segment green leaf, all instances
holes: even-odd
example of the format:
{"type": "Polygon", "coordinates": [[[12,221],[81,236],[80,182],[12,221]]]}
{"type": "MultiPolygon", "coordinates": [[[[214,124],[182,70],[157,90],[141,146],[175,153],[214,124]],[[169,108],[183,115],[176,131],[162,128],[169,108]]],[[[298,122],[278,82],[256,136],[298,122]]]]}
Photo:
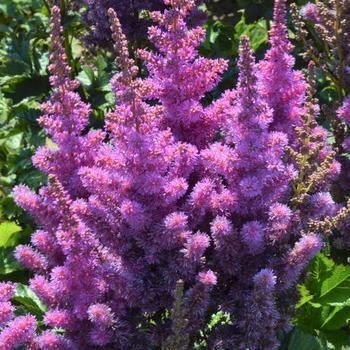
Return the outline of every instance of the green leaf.
{"type": "Polygon", "coordinates": [[[318,301],[323,304],[327,303],[331,303],[338,302],[338,303],[345,302],[350,298],[350,266],[337,265],[335,268],[331,276],[323,281],[321,287],[319,300],[318,301]]]}
{"type": "Polygon", "coordinates": [[[314,337],[309,334],[304,333],[298,329],[295,329],[293,332],[288,345],[288,350],[322,350],[322,347],[319,341],[314,337]]]}
{"type": "Polygon", "coordinates": [[[335,330],[340,329],[345,326],[350,319],[350,307],[335,307],[333,311],[332,311],[324,322],[321,327],[321,329],[331,330],[335,330]]]}
{"type": "Polygon", "coordinates": [[[349,336],[346,331],[339,329],[336,330],[322,330],[319,334],[319,336],[326,339],[328,343],[329,343],[333,345],[333,349],[346,350],[350,350],[350,346],[346,346],[350,344],[350,340],[349,336]]]}
{"type": "Polygon", "coordinates": [[[0,90],[0,123],[4,123],[7,119],[9,111],[9,107],[7,102],[0,90]]]}
{"type": "Polygon", "coordinates": [[[22,270],[23,268],[15,258],[13,254],[13,248],[0,248],[0,275],[7,275],[16,271],[22,270]]]}
{"type": "Polygon", "coordinates": [[[82,71],[78,74],[77,79],[81,82],[83,86],[89,87],[93,82],[95,78],[94,72],[92,68],[88,66],[84,66],[82,71]]]}
{"type": "Polygon", "coordinates": [[[15,130],[15,132],[7,136],[6,143],[5,141],[5,146],[8,152],[11,153],[18,152],[16,151],[20,148],[23,136],[23,133],[21,132],[16,132],[15,130]]]}
{"type": "Polygon", "coordinates": [[[30,68],[27,63],[26,63],[22,61],[13,59],[3,58],[3,61],[0,67],[0,72],[1,74],[4,78],[2,82],[6,81],[4,76],[20,76],[24,75],[30,71],[30,68]]]}
{"type": "Polygon", "coordinates": [[[27,286],[20,283],[18,283],[17,286],[15,295],[12,300],[16,303],[22,306],[30,313],[40,317],[41,316],[47,311],[47,307],[43,304],[37,295],[27,286]]]}
{"type": "Polygon", "coordinates": [[[0,224],[0,247],[4,248],[16,245],[16,241],[13,240],[15,234],[20,232],[22,230],[20,226],[19,226],[14,222],[4,222],[0,224]]]}
{"type": "Polygon", "coordinates": [[[73,58],[80,58],[82,54],[83,48],[81,41],[73,37],[72,40],[71,44],[71,48],[73,56],[73,58]]]}
{"type": "Polygon", "coordinates": [[[268,39],[268,34],[267,30],[266,21],[264,20],[259,20],[255,25],[251,31],[250,35],[250,39],[252,48],[255,52],[259,47],[264,44],[267,43],[268,39]]]}
{"type": "Polygon", "coordinates": [[[107,67],[107,63],[104,57],[100,55],[96,58],[95,64],[98,72],[99,77],[101,75],[102,75],[107,67]]]}
{"type": "Polygon", "coordinates": [[[319,295],[322,283],[326,279],[331,276],[334,266],[334,262],[322,254],[318,254],[312,261],[309,267],[308,277],[305,284],[311,294],[319,295]]]}
{"type": "Polygon", "coordinates": [[[0,176],[0,185],[5,186],[13,186],[15,179],[16,181],[16,175],[14,174],[12,174],[8,176],[0,176]]]}
{"type": "Polygon", "coordinates": [[[308,303],[301,308],[300,307],[299,312],[297,317],[295,321],[295,324],[304,332],[312,334],[316,329],[320,329],[325,319],[328,315],[328,313],[327,312],[325,316],[324,314],[325,308],[316,308],[311,305],[308,303]]]}
{"type": "Polygon", "coordinates": [[[4,85],[14,87],[18,84],[20,84],[27,79],[28,79],[26,76],[22,75],[4,75],[0,77],[0,85],[4,85]]]}
{"type": "Polygon", "coordinates": [[[300,294],[300,299],[297,305],[296,306],[297,309],[300,308],[312,300],[314,297],[310,292],[305,285],[298,285],[298,289],[300,294]]]}

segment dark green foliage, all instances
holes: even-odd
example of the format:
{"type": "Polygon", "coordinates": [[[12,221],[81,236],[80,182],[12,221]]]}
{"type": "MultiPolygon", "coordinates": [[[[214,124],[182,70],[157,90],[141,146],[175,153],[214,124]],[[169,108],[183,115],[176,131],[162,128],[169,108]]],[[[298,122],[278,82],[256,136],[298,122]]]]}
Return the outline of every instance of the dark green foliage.
{"type": "Polygon", "coordinates": [[[294,323],[303,331],[313,335],[332,344],[337,348],[341,349],[341,346],[350,344],[349,330],[350,312],[350,266],[337,265],[329,258],[320,253],[311,263],[305,283],[299,286],[300,296],[300,301],[297,307],[297,317],[294,323]]]}
{"type": "Polygon", "coordinates": [[[36,120],[40,114],[40,103],[47,98],[49,91],[49,85],[47,72],[48,58],[48,10],[41,1],[29,0],[16,1],[5,0],[0,3],[0,217],[1,221],[0,228],[0,279],[27,282],[29,275],[14,258],[13,250],[16,245],[28,242],[30,234],[33,230],[33,222],[14,204],[11,194],[12,188],[19,183],[26,184],[35,190],[45,182],[44,176],[32,166],[31,159],[37,147],[46,142],[44,135],[36,120]]]}

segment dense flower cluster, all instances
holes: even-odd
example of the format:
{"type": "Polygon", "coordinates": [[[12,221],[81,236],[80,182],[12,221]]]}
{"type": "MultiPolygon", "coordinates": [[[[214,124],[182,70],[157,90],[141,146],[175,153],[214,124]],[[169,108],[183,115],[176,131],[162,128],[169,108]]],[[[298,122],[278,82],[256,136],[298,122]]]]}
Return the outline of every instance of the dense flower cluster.
{"type": "Polygon", "coordinates": [[[15,189],[15,200],[34,217],[39,229],[32,235],[32,246],[18,246],[16,253],[18,260],[36,273],[29,284],[48,307],[43,322],[48,330],[35,335],[35,319],[31,316],[18,317],[12,322],[11,290],[4,298],[4,327],[0,335],[4,349],[12,349],[21,344],[29,344],[34,349],[155,349],[171,341],[192,347],[198,333],[206,324],[210,315],[220,310],[229,314],[231,321],[218,326],[207,336],[211,348],[229,349],[272,350],[278,347],[277,330],[287,330],[297,281],[306,265],[322,247],[322,232],[312,232],[308,227],[309,220],[320,220],[335,213],[337,207],[328,192],[329,181],[340,170],[336,162],[331,163],[326,131],[316,125],[317,107],[308,90],[304,75],[293,70],[293,62],[285,24],[286,0],[276,0],[274,24],[270,33],[271,48],[263,61],[257,65],[246,37],[241,39],[238,86],[205,108],[200,101],[218,82],[226,66],[226,61],[200,58],[197,50],[205,34],[201,28],[188,29],[185,19],[194,9],[194,0],[164,0],[167,10],[151,14],[156,25],[149,28],[149,37],[158,52],[139,51],[149,71],[148,79],[138,78],[138,69],[129,55],[127,41],[114,9],[108,10],[119,70],[111,82],[116,99],[116,109],[107,115],[104,131],[87,130],[90,109],[75,91],[77,84],[70,77],[62,42],[58,7],[52,9],[52,34],[54,46],[50,68],[53,93],[49,102],[43,105],[44,114],[39,121],[56,144],[54,149],[40,148],[34,158],[35,164],[48,175],[49,181],[36,195],[23,185],[15,189]],[[186,318],[186,323],[177,324],[176,316],[170,321],[168,311],[172,309],[176,289],[174,313],[186,318]],[[315,181],[305,190],[300,190],[299,181],[308,176],[315,181]],[[185,340],[170,336],[172,330],[186,330],[185,340]],[[21,323],[20,331],[15,331],[14,322],[21,323]],[[306,168],[304,154],[311,154],[306,168]],[[57,334],[56,329],[64,329],[64,335],[57,334]]]}
{"type": "Polygon", "coordinates": [[[316,4],[309,2],[302,8],[301,13],[302,15],[305,19],[315,23],[321,23],[320,13],[319,9],[316,4]]]}
{"type": "Polygon", "coordinates": [[[36,318],[30,315],[15,317],[14,314],[15,308],[9,300],[15,295],[15,284],[0,282],[0,326],[2,329],[0,336],[0,348],[3,350],[9,350],[16,349],[20,346],[32,344],[36,341],[36,318]]]}
{"type": "MultiPolygon", "coordinates": [[[[163,0],[84,0],[87,6],[86,12],[84,16],[85,22],[88,27],[93,28],[90,32],[86,39],[89,44],[95,45],[101,47],[110,47],[113,45],[112,34],[109,23],[107,14],[109,7],[115,10],[121,20],[124,32],[130,40],[134,41],[144,39],[147,32],[147,27],[150,23],[145,16],[141,19],[142,15],[141,11],[153,11],[158,10],[163,11],[166,7],[163,0]]],[[[190,16],[190,23],[193,25],[197,25],[204,22],[205,18],[205,13],[194,7],[190,16]]],[[[198,0],[197,4],[203,3],[203,0],[198,0]]]]}

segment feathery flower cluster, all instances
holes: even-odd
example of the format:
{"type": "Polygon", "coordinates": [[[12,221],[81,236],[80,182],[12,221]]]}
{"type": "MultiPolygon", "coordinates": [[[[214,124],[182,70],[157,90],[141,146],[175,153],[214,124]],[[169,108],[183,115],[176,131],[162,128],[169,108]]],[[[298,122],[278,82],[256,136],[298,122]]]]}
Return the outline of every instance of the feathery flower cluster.
{"type": "MultiPolygon", "coordinates": [[[[337,209],[328,192],[328,181],[338,169],[331,161],[326,144],[326,131],[312,123],[318,113],[313,99],[306,94],[306,81],[302,74],[294,71],[285,24],[286,0],[276,0],[275,21],[270,34],[271,48],[264,61],[257,66],[247,38],[242,38],[239,64],[240,74],[237,88],[224,94],[219,100],[205,107],[200,103],[203,96],[217,84],[227,62],[198,57],[198,47],[204,35],[202,29],[187,27],[185,19],[194,8],[194,0],[164,0],[167,10],[151,14],[157,25],[149,29],[150,38],[158,52],[139,51],[149,70],[148,79],[137,78],[138,70],[129,55],[127,41],[113,8],[108,11],[120,70],[111,81],[117,107],[107,115],[104,132],[87,131],[89,108],[75,91],[77,83],[70,79],[60,34],[59,9],[54,6],[52,13],[54,51],[51,57],[51,81],[54,91],[49,102],[45,104],[41,123],[57,145],[57,149],[41,148],[34,158],[35,164],[49,176],[49,183],[36,194],[22,185],[15,189],[15,200],[35,218],[39,228],[32,236],[32,246],[19,246],[16,258],[36,273],[29,285],[49,307],[43,319],[47,330],[37,336],[28,331],[38,349],[154,349],[170,344],[193,345],[194,340],[213,312],[221,310],[230,314],[231,323],[218,326],[207,338],[212,347],[258,350],[274,350],[278,344],[276,332],[288,328],[290,306],[298,279],[306,265],[322,246],[322,233],[308,230],[309,220],[322,220],[337,209]],[[312,176],[312,185],[300,192],[301,173],[312,176]],[[220,130],[224,136],[220,142],[213,141],[220,130]],[[175,291],[175,302],[171,321],[167,315],[173,304],[175,291]],[[55,334],[57,328],[64,330],[64,335],[55,334]],[[184,339],[179,338],[179,331],[185,332],[184,339]],[[307,163],[302,156],[310,153],[307,163]]],[[[0,335],[0,339],[7,339],[6,327],[0,335]]],[[[14,339],[23,343],[23,334],[14,339]]],[[[6,345],[12,349],[11,338],[6,345]]]]}
{"type": "Polygon", "coordinates": [[[9,350],[16,349],[21,346],[28,346],[33,345],[36,337],[36,321],[34,317],[30,315],[15,317],[14,314],[15,308],[10,301],[15,293],[15,285],[11,283],[0,282],[0,331],[1,329],[0,338],[0,349],[5,350],[9,350]]]}
{"type": "Polygon", "coordinates": [[[273,118],[271,126],[273,130],[282,131],[289,137],[291,143],[295,140],[295,135],[293,126],[300,126],[301,117],[305,112],[303,109],[303,102],[305,98],[306,88],[306,84],[301,71],[292,70],[296,59],[291,55],[293,47],[288,38],[286,20],[286,8],[279,4],[280,1],[275,1],[274,22],[273,26],[270,32],[270,41],[271,47],[266,54],[264,59],[259,63],[259,68],[258,73],[260,77],[259,81],[261,94],[273,111],[273,118]]]}
{"type": "Polygon", "coordinates": [[[303,17],[304,18],[312,22],[317,23],[321,23],[321,17],[320,19],[319,9],[316,4],[309,2],[302,8],[301,13],[303,17]]]}
{"type": "MultiPolygon", "coordinates": [[[[135,42],[136,40],[145,39],[145,34],[150,21],[145,18],[141,18],[141,11],[145,10],[148,11],[163,11],[166,7],[164,4],[163,0],[84,0],[87,8],[84,18],[87,26],[93,28],[93,29],[86,38],[88,44],[90,44],[104,48],[113,46],[112,33],[109,24],[107,12],[111,8],[115,10],[122,22],[123,31],[127,36],[130,41],[135,42]]],[[[203,23],[206,17],[204,12],[194,8],[191,13],[190,18],[190,22],[194,27],[203,23]]],[[[203,0],[198,0],[197,4],[203,3],[203,0]]]]}
{"type": "MultiPolygon", "coordinates": [[[[212,140],[218,129],[220,121],[216,106],[203,107],[200,102],[204,95],[215,87],[227,66],[227,62],[222,59],[215,60],[198,57],[198,47],[205,37],[205,32],[202,28],[197,27],[190,31],[186,31],[186,25],[184,18],[190,14],[193,7],[193,1],[178,2],[181,7],[181,16],[176,16],[180,9],[175,6],[164,14],[154,11],[151,17],[160,25],[149,27],[149,40],[154,44],[158,52],[152,52],[145,50],[139,50],[139,55],[145,63],[150,73],[149,83],[152,87],[152,91],[149,97],[158,99],[164,108],[165,120],[166,125],[170,127],[175,137],[179,140],[191,143],[198,147],[202,147],[212,140]]],[[[172,4],[169,0],[164,4],[172,4]]]]}

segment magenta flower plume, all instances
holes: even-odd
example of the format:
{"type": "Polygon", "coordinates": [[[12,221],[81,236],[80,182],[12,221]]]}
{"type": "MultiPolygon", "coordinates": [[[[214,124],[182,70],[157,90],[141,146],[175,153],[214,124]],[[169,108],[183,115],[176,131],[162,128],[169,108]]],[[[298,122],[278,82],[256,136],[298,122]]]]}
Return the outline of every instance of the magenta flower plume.
{"type": "Polygon", "coordinates": [[[54,333],[50,331],[44,331],[39,337],[38,335],[37,342],[38,348],[41,350],[72,350],[79,349],[73,345],[68,341],[61,336],[54,333]]]}
{"type": "Polygon", "coordinates": [[[298,279],[300,274],[307,265],[311,260],[321,249],[323,244],[322,239],[319,235],[313,234],[309,234],[300,238],[300,239],[290,251],[287,256],[285,263],[285,267],[281,271],[280,282],[281,280],[281,288],[285,289],[290,288],[292,282],[298,279]]]}
{"type": "Polygon", "coordinates": [[[269,126],[272,121],[272,112],[261,98],[257,89],[257,84],[254,58],[247,38],[243,37],[240,49],[240,59],[238,64],[240,69],[238,85],[235,93],[236,97],[233,104],[227,112],[226,128],[227,132],[226,143],[218,153],[217,149],[218,144],[211,145],[208,150],[203,151],[204,164],[209,172],[213,170],[225,177],[229,185],[227,189],[236,200],[233,209],[245,216],[255,215],[257,217],[268,209],[270,205],[286,191],[288,184],[294,176],[293,166],[283,164],[281,158],[284,148],[287,143],[287,137],[283,133],[269,132],[269,126]],[[234,150],[228,146],[235,144],[234,150]],[[223,158],[225,162],[221,161],[218,157],[223,158]]]}
{"type": "Polygon", "coordinates": [[[204,108],[200,102],[206,93],[213,89],[220,79],[220,74],[227,68],[227,63],[221,59],[208,59],[198,56],[198,48],[205,36],[204,30],[199,27],[188,29],[186,25],[185,18],[193,8],[195,3],[193,0],[184,2],[185,1],[164,1],[173,7],[162,14],[155,11],[152,17],[159,24],[149,28],[149,38],[158,50],[158,54],[144,50],[139,50],[139,55],[145,62],[150,74],[148,82],[155,90],[150,96],[159,100],[164,108],[166,123],[171,129],[177,140],[189,142],[202,148],[205,142],[212,140],[220,122],[220,114],[214,113],[210,107],[204,108]]]}
{"type": "Polygon", "coordinates": [[[75,91],[79,84],[77,80],[71,80],[70,75],[70,67],[68,66],[65,51],[63,47],[63,40],[61,36],[62,28],[60,24],[60,10],[55,5],[52,9],[52,18],[51,22],[52,30],[52,39],[53,45],[50,60],[49,70],[51,74],[50,81],[53,88],[54,89],[50,100],[42,105],[44,113],[40,118],[39,122],[59,148],[58,151],[48,147],[40,147],[33,159],[34,164],[45,173],[55,175],[64,185],[69,187],[71,191],[78,195],[82,190],[81,184],[77,172],[79,167],[90,163],[93,157],[92,150],[103,138],[104,134],[98,131],[93,131],[84,136],[81,136],[82,131],[87,127],[89,119],[90,109],[89,105],[83,102],[79,96],[75,91]]]}
{"type": "Polygon", "coordinates": [[[35,336],[36,326],[36,319],[32,316],[19,316],[12,321],[8,323],[6,327],[0,334],[0,348],[4,350],[10,350],[18,348],[20,346],[29,345],[33,340],[35,336]]]}
{"type": "Polygon", "coordinates": [[[259,64],[258,74],[259,78],[259,86],[262,95],[269,107],[273,109],[273,122],[270,127],[273,130],[285,132],[288,136],[291,143],[295,140],[295,135],[293,126],[299,126],[302,122],[302,116],[304,112],[303,105],[306,92],[306,83],[304,78],[302,72],[293,70],[295,60],[291,53],[293,47],[288,39],[286,20],[286,0],[275,0],[274,21],[270,33],[270,43],[271,47],[266,54],[265,58],[259,64]]]}
{"type": "Polygon", "coordinates": [[[0,302],[6,302],[10,300],[13,297],[15,293],[15,285],[11,283],[1,282],[0,283],[0,302]]]}
{"type": "Polygon", "coordinates": [[[305,19],[315,23],[319,23],[322,22],[322,19],[320,15],[318,6],[316,4],[309,2],[305,4],[301,10],[301,13],[303,17],[305,19]]]}
{"type": "Polygon", "coordinates": [[[0,284],[0,349],[7,350],[14,350],[21,346],[27,346],[28,348],[35,343],[37,323],[35,317],[28,315],[15,317],[15,308],[10,301],[15,293],[15,284],[2,282],[0,284]]]}
{"type": "MultiPolygon", "coordinates": [[[[226,329],[213,334],[209,342],[223,344],[240,349],[276,349],[278,345],[276,334],[277,330],[285,329],[285,321],[290,318],[289,312],[280,301],[288,297],[303,270],[314,255],[320,250],[322,243],[320,236],[312,234],[302,237],[298,243],[294,243],[295,237],[299,237],[301,230],[311,218],[321,219],[328,215],[334,215],[337,206],[328,196],[327,192],[315,192],[302,210],[302,214],[290,204],[290,187],[299,176],[296,164],[288,160],[285,149],[289,143],[287,129],[274,129],[275,112],[266,101],[259,85],[259,75],[248,39],[243,36],[240,47],[240,56],[238,64],[240,73],[236,90],[230,95],[226,95],[231,103],[226,107],[224,124],[225,137],[223,142],[211,144],[201,152],[201,161],[206,177],[195,186],[192,193],[193,215],[201,227],[209,226],[214,245],[214,250],[210,258],[220,271],[216,286],[217,303],[227,306],[224,310],[230,313],[234,321],[231,330],[232,336],[224,336],[226,329]],[[216,205],[217,192],[225,193],[225,197],[235,199],[230,206],[216,205]],[[231,277],[236,280],[236,284],[230,284],[231,277]],[[326,207],[319,204],[327,200],[326,207]],[[196,209],[197,201],[202,213],[196,209]],[[203,191],[198,191],[199,185],[203,186],[203,191]],[[212,215],[214,220],[207,223],[212,215]],[[262,319],[256,317],[258,313],[262,319]]],[[[280,2],[276,2],[276,19],[281,25],[284,12],[280,2]]],[[[315,138],[327,155],[328,150],[324,138],[315,138]]],[[[272,29],[273,35],[285,35],[284,30],[272,29]]],[[[292,129],[294,125],[290,120],[285,125],[292,129]]],[[[293,144],[297,147],[299,141],[294,139],[293,144]]],[[[316,128],[312,132],[324,132],[316,128]]],[[[302,106],[307,100],[301,99],[302,106]]],[[[281,68],[281,63],[275,63],[281,68]]],[[[304,121],[300,115],[300,122],[304,121]]]]}

